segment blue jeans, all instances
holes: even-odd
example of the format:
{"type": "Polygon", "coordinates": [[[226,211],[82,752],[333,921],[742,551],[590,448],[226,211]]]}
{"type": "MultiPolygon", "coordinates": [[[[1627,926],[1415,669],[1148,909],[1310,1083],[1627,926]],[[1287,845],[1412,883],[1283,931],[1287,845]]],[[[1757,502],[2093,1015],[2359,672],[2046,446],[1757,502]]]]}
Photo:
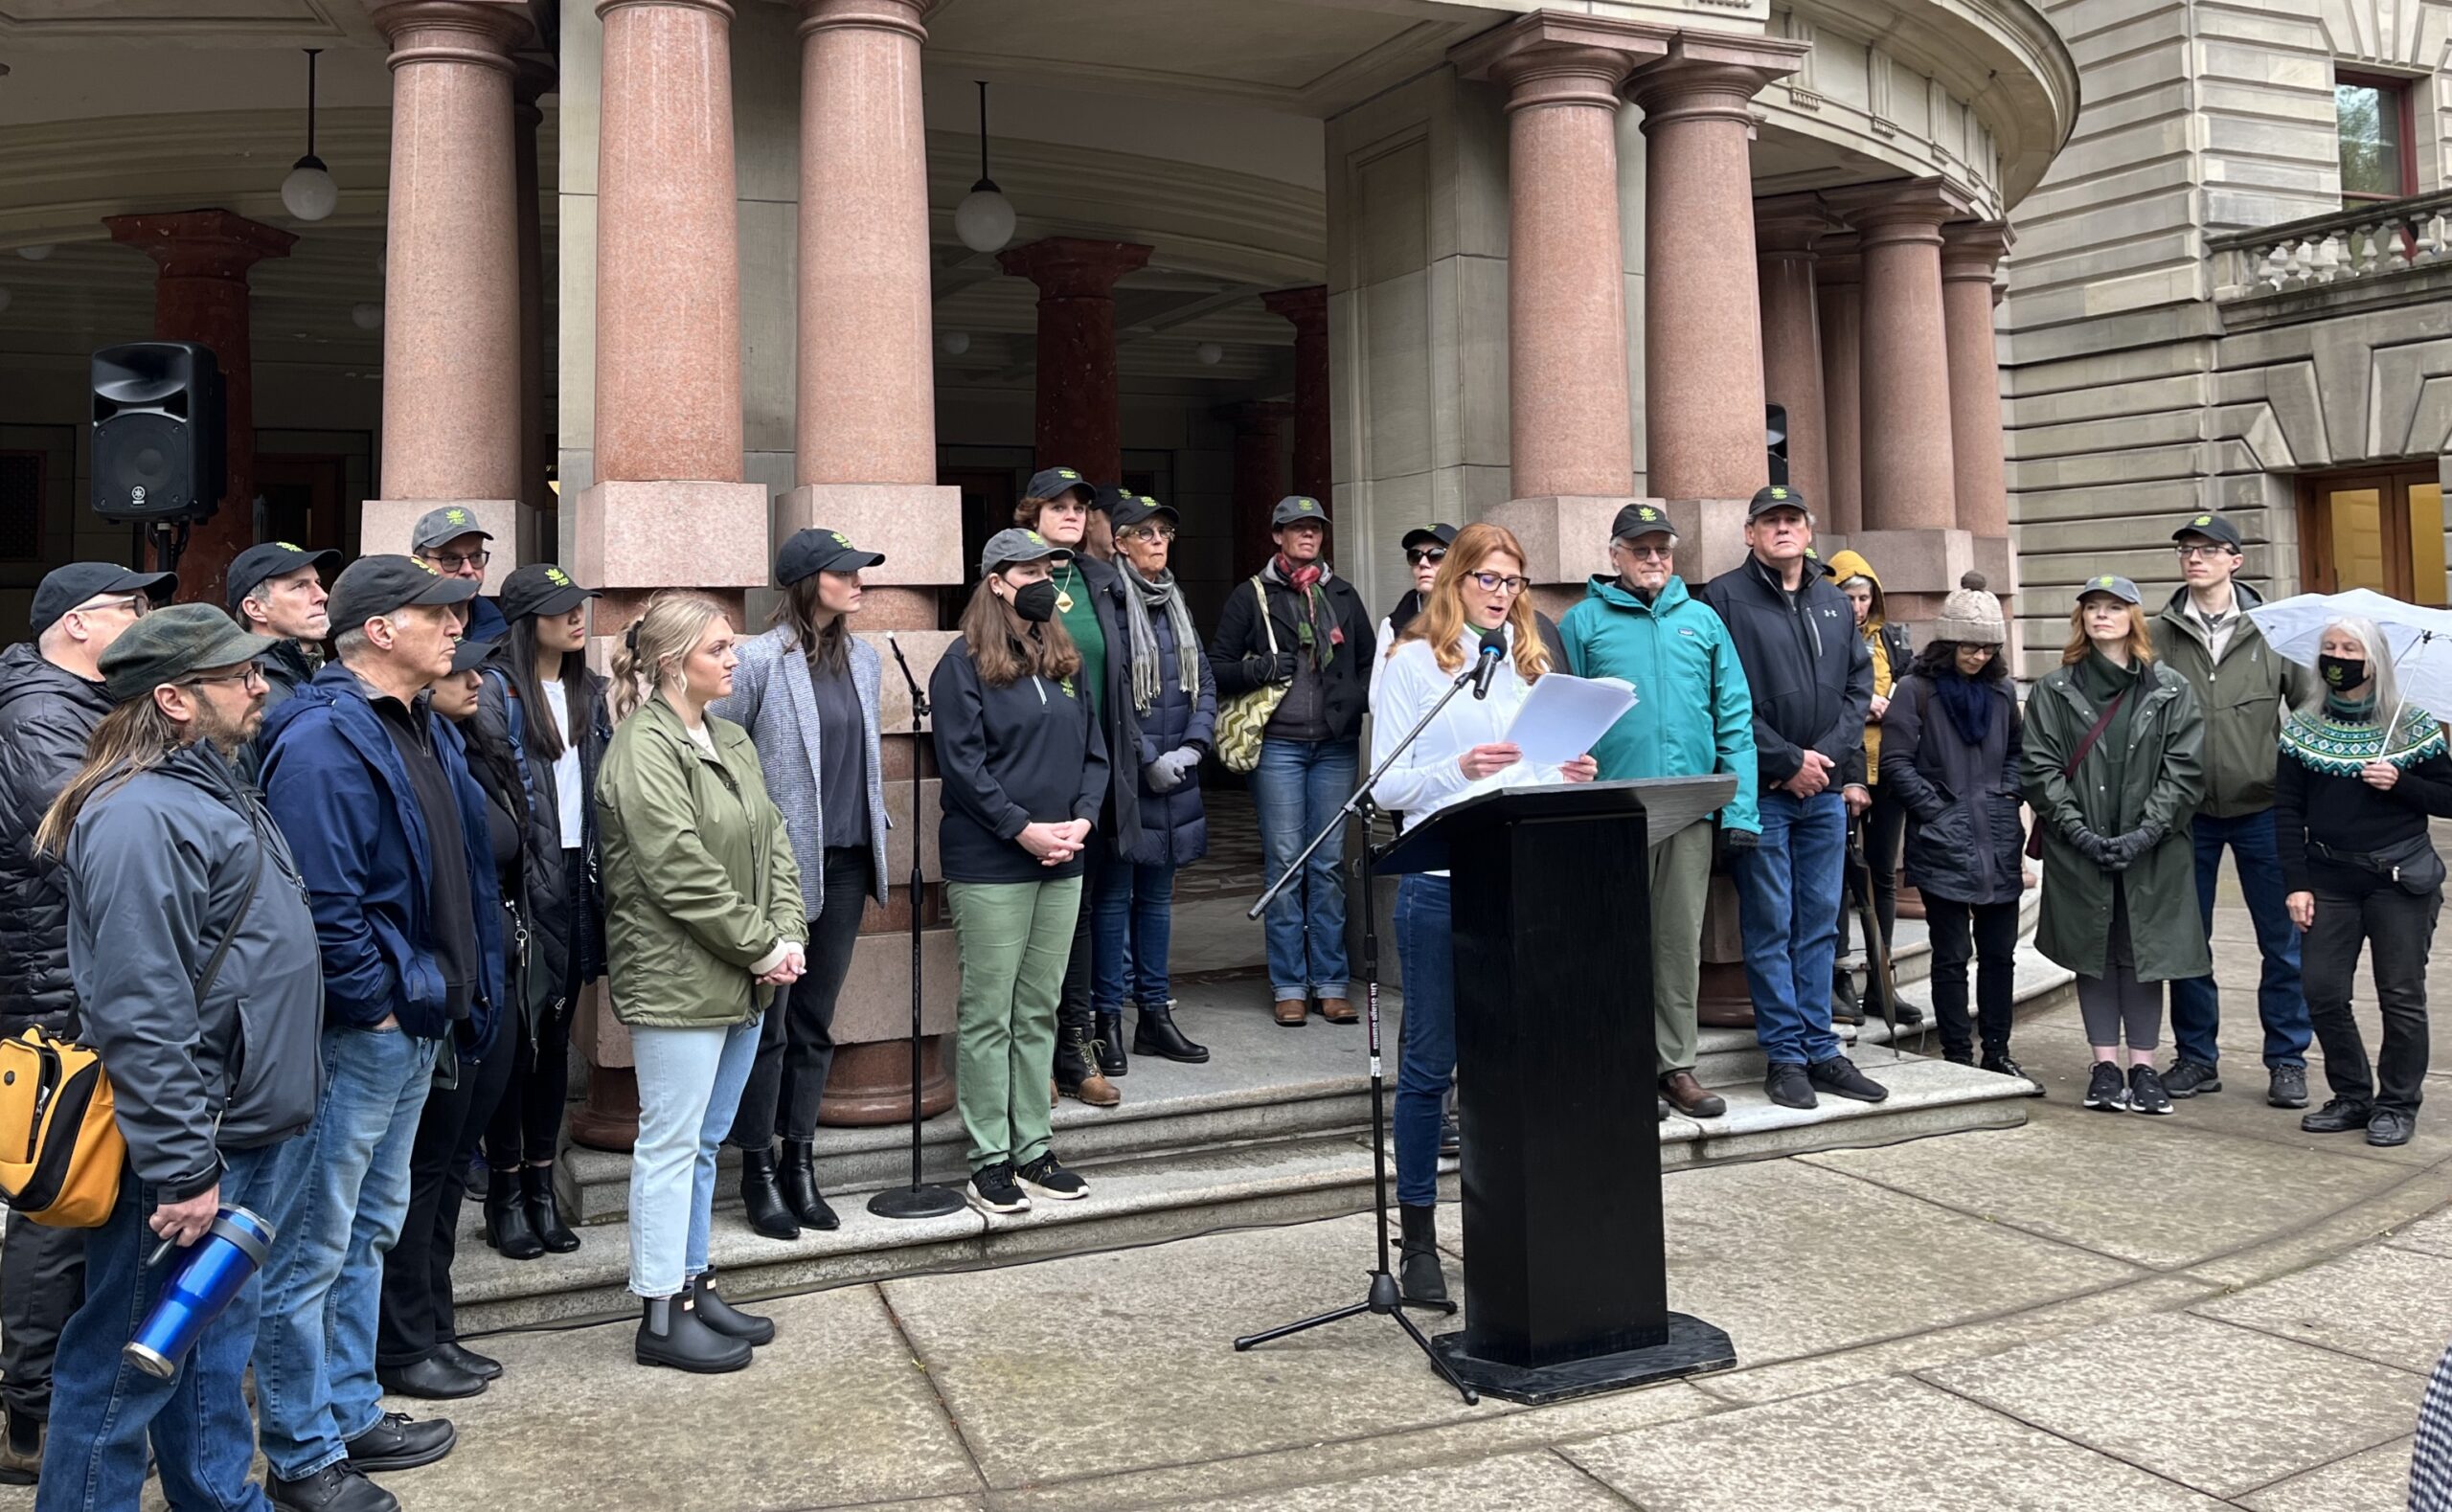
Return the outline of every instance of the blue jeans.
{"type": "Polygon", "coordinates": [[[1419,873],[1402,876],[1397,889],[1395,927],[1403,981],[1403,1010],[1394,1117],[1398,1202],[1406,1206],[1427,1206],[1437,1201],[1437,1165],[1442,1120],[1456,1060],[1450,878],[1419,873]]]}
{"type": "Polygon", "coordinates": [[[1745,968],[1759,1039],[1772,1064],[1809,1065],[1842,1053],[1842,1044],[1831,1029],[1830,1007],[1847,823],[1842,794],[1832,789],[1803,801],[1776,788],[1760,796],[1761,835],[1756,849],[1738,854],[1736,875],[1745,968]]]}
{"type": "MultiPolygon", "coordinates": [[[[2286,889],[2279,864],[2274,812],[2270,809],[2224,819],[2199,814],[2192,821],[2196,883],[2205,929],[2211,933],[2222,848],[2229,845],[2263,961],[2258,1002],[2263,1028],[2263,1060],[2268,1067],[2304,1067],[2313,1029],[2302,984],[2300,934],[2285,912],[2286,889]]],[[[2182,1059],[2218,1065],[2216,1036],[2220,1015],[2220,994],[2214,975],[2171,982],[2170,1018],[2176,1054],[2182,1059]]]]}
{"type": "Polygon", "coordinates": [[[1141,865],[1111,859],[1101,874],[1093,904],[1094,1011],[1117,1014],[1127,998],[1142,1006],[1168,1007],[1172,1000],[1169,965],[1175,867],[1141,865]]]}
{"type": "Polygon", "coordinates": [[[327,1087],[313,1126],[280,1148],[276,1179],[295,1192],[289,1222],[281,1225],[263,1274],[263,1321],[254,1353],[262,1451],[273,1475],[299,1480],[345,1457],[347,1442],[378,1424],[381,1412],[375,1365],[383,1261],[400,1234],[410,1197],[410,1158],[443,1041],[346,1027],[327,1027],[321,1038],[327,1087]]]}
{"type": "Polygon", "coordinates": [[[630,1291],[644,1298],[672,1297],[709,1267],[710,1228],[718,1145],[731,1127],[761,1040],[762,1015],[734,1026],[686,1028],[632,1027],[631,1035],[641,1109],[630,1179],[630,1291]]]}
{"type": "MultiPolygon", "coordinates": [[[[1333,838],[1313,852],[1302,880],[1278,894],[1264,918],[1268,963],[1275,1000],[1349,997],[1350,974],[1345,936],[1345,902],[1342,838],[1333,838]]],[[[1357,741],[1310,742],[1264,738],[1251,784],[1265,849],[1267,880],[1273,884],[1349,798],[1357,779],[1357,741]]]]}
{"type": "MultiPolygon", "coordinates": [[[[136,1368],[122,1354],[186,1251],[176,1251],[158,1267],[143,1268],[158,1240],[147,1224],[155,1203],[151,1190],[125,1175],[118,1204],[102,1226],[85,1232],[85,1301],[65,1322],[54,1375],[50,1433],[35,1506],[39,1512],[76,1508],[108,1512],[138,1506],[143,1498],[148,1429],[170,1505],[184,1508],[261,1509],[269,1505],[261,1489],[249,1482],[255,1431],[240,1387],[258,1331],[262,1278],[253,1276],[197,1341],[174,1378],[165,1382],[136,1368]]],[[[281,1147],[226,1152],[218,1198],[223,1207],[245,1207],[281,1228],[286,1191],[272,1180],[281,1147]]]]}

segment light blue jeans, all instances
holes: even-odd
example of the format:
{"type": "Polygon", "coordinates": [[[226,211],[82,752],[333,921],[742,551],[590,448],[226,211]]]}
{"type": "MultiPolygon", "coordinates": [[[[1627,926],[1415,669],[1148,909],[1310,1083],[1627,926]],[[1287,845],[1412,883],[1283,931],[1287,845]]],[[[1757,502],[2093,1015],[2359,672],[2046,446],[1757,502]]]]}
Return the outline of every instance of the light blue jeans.
{"type": "MultiPolygon", "coordinates": [[[[1333,837],[1313,852],[1302,878],[1278,895],[1264,914],[1264,933],[1273,996],[1277,1001],[1349,997],[1350,988],[1345,913],[1344,848],[1342,837],[1333,837]]],[[[1359,743],[1351,740],[1315,742],[1264,738],[1251,783],[1264,847],[1266,879],[1273,885],[1307,843],[1344,805],[1356,782],[1359,743]]]]}
{"type": "Polygon", "coordinates": [[[329,1026],[321,1036],[327,1088],[313,1126],[277,1148],[273,1187],[296,1192],[288,1222],[280,1226],[262,1274],[261,1315],[254,1355],[261,1450],[274,1475],[299,1480],[345,1457],[347,1442],[375,1426],[382,1415],[375,1365],[383,1259],[399,1237],[409,1200],[409,1162],[442,1042],[398,1032],[329,1026]]]}
{"type": "Polygon", "coordinates": [[[629,1195],[630,1291],[643,1298],[673,1297],[709,1266],[710,1226],[719,1143],[732,1125],[745,1085],[754,1067],[761,1031],[761,1016],[724,1027],[668,1028],[632,1027],[631,1036],[641,1110],[632,1163],[629,1195]]]}

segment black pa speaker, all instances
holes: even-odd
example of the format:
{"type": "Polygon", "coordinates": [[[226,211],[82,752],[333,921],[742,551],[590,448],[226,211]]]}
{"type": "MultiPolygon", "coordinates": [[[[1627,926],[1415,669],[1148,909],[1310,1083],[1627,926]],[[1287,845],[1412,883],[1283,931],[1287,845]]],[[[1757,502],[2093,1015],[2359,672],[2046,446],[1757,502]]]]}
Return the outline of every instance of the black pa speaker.
{"type": "MultiPolygon", "coordinates": [[[[1767,480],[1770,485],[1785,486],[1789,481],[1789,433],[1787,412],[1783,405],[1766,403],[1766,422],[1767,480]]],[[[1827,501],[1811,501],[1817,505],[1827,505],[1827,501]]]]}
{"type": "Polygon", "coordinates": [[[148,341],[97,350],[91,361],[93,508],[101,518],[115,523],[173,523],[202,520],[212,515],[226,485],[224,389],[214,351],[204,345],[186,342],[148,341]]]}

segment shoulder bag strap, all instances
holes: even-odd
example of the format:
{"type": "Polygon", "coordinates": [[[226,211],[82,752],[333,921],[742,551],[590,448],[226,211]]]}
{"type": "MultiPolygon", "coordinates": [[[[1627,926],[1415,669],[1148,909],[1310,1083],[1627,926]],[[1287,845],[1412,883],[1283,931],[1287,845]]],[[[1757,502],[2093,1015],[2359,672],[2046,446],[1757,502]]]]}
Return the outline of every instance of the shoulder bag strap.
{"type": "Polygon", "coordinates": [[[196,1003],[201,1007],[246,916],[258,889],[264,862],[264,846],[259,837],[253,866],[229,927],[210,957],[195,990],[196,1003]]]}
{"type": "Polygon", "coordinates": [[[2099,741],[2127,695],[2126,689],[2110,701],[2077,746],[2061,772],[2065,780],[2074,777],[2076,771],[2099,741]]]}
{"type": "Polygon", "coordinates": [[[1261,578],[1256,574],[1250,580],[1259,602],[1260,618],[1266,637],[1272,663],[1279,653],[1278,645],[1275,640],[1270,609],[1261,578]]]}

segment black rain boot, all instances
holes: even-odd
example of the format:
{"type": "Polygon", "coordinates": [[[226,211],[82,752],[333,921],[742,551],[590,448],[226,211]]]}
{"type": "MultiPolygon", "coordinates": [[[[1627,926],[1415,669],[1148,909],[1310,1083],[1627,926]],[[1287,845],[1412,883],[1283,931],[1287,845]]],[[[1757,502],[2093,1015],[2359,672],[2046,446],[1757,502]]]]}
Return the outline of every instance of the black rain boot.
{"type": "Polygon", "coordinates": [[[838,1230],[841,1221],[821,1193],[814,1175],[813,1140],[783,1140],[780,1180],[785,1205],[803,1228],[824,1231],[838,1230]]]}
{"type": "Polygon", "coordinates": [[[740,1191],[749,1226],[762,1236],[781,1241],[796,1240],[801,1232],[793,1214],[785,1205],[779,1184],[772,1149],[743,1150],[740,1177],[740,1191]]]}
{"type": "Polygon", "coordinates": [[[1436,1241],[1435,1206],[1400,1205],[1401,1230],[1399,1292],[1406,1301],[1444,1306],[1450,1299],[1436,1241]]]}
{"type": "Polygon", "coordinates": [[[523,1202],[531,1227],[545,1251],[555,1253],[570,1253],[580,1246],[579,1238],[567,1226],[559,1212],[553,1178],[554,1167],[526,1164],[521,1168],[520,1181],[523,1202]]]}
{"type": "Polygon", "coordinates": [[[1210,1058],[1210,1050],[1184,1036],[1172,1019],[1173,999],[1161,1006],[1144,1004],[1139,1007],[1132,1049],[1134,1053],[1154,1055],[1177,1062],[1192,1064],[1206,1063],[1210,1058]]]}
{"type": "Polygon", "coordinates": [[[686,1291],[678,1297],[643,1298],[643,1315],[634,1344],[634,1357],[640,1365],[668,1366],[696,1373],[720,1373],[744,1368],[752,1361],[752,1347],[747,1342],[723,1336],[697,1316],[693,1308],[694,1291],[686,1291]]]}
{"type": "Polygon", "coordinates": [[[518,1195],[516,1172],[489,1168],[487,1193],[484,1204],[487,1243],[510,1260],[530,1260],[544,1253],[544,1247],[533,1226],[525,1204],[518,1195]]]}
{"type": "Polygon", "coordinates": [[[715,1289],[712,1271],[692,1278],[689,1294],[698,1319],[710,1328],[729,1339],[738,1340],[755,1346],[771,1343],[776,1335],[776,1325],[771,1319],[740,1312],[721,1298],[715,1289]]]}
{"type": "Polygon", "coordinates": [[[1122,1011],[1097,1012],[1095,1016],[1097,1061],[1101,1072],[1109,1077],[1120,1077],[1127,1072],[1128,1066],[1123,1039],[1122,1011]]]}

